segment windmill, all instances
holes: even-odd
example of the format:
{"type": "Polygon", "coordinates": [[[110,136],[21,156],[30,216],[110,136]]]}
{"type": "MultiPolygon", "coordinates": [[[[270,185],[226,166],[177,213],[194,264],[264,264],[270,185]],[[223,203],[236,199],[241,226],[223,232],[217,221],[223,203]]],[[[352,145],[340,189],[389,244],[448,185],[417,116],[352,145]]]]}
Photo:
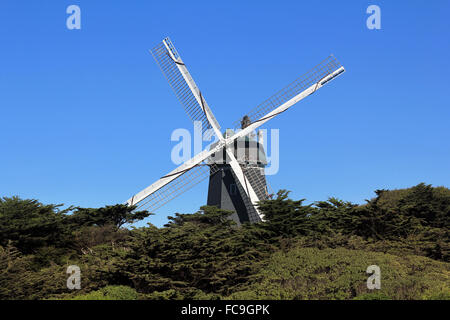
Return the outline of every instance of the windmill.
{"type": "Polygon", "coordinates": [[[253,139],[253,132],[269,120],[282,113],[301,100],[314,93],[323,86],[343,73],[345,69],[332,55],[308,72],[246,114],[237,124],[241,124],[241,131],[226,130],[223,135],[221,128],[206,101],[169,38],[164,38],[151,52],[178,98],[192,121],[201,123],[202,133],[206,134],[213,131],[218,140],[215,144],[199,153],[148,187],[133,196],[127,201],[128,205],[136,205],[137,209],[143,209],[154,211],[191,188],[205,179],[210,177],[208,200],[208,204],[213,204],[225,209],[234,209],[235,213],[232,218],[239,223],[264,221],[264,217],[258,209],[258,202],[267,199],[268,195],[266,182],[264,173],[265,157],[261,141],[253,139]],[[257,156],[250,160],[248,155],[256,153],[247,150],[256,150],[257,156]],[[243,143],[244,151],[236,146],[243,143]],[[229,196],[235,196],[239,201],[234,201],[229,196]]]}

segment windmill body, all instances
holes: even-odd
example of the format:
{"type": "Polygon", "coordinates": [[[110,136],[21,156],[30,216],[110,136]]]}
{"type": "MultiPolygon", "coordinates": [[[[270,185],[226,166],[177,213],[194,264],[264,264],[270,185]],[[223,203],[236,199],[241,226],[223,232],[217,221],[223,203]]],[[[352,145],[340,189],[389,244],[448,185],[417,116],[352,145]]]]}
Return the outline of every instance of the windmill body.
{"type": "Polygon", "coordinates": [[[219,124],[183,61],[170,40],[166,38],[151,51],[180,102],[191,120],[202,124],[202,133],[206,136],[215,134],[218,141],[208,149],[204,150],[129,199],[128,205],[153,212],[162,206],[185,192],[200,182],[209,177],[208,204],[235,212],[231,217],[239,224],[247,222],[257,222],[264,221],[264,217],[259,210],[258,203],[269,197],[264,169],[267,164],[265,152],[259,131],[256,139],[255,131],[266,122],[282,113],[303,99],[314,93],[325,85],[346,71],[333,55],[253,109],[237,122],[236,128],[240,125],[240,129],[236,131],[227,129],[223,135],[219,124]]]}
{"type": "MultiPolygon", "coordinates": [[[[215,164],[210,173],[209,182],[207,205],[234,212],[229,218],[233,220],[239,225],[248,222],[253,223],[260,222],[261,218],[257,213],[246,195],[246,191],[242,188],[231,167],[228,163],[229,159],[223,150],[219,161],[212,156],[208,162],[215,164]],[[220,160],[225,159],[225,161],[220,160]]],[[[252,134],[235,140],[234,144],[231,148],[234,155],[251,186],[260,200],[268,199],[269,195],[264,169],[267,165],[267,161],[262,139],[257,140],[252,134]]],[[[235,132],[229,128],[224,136],[232,136],[235,132]]]]}

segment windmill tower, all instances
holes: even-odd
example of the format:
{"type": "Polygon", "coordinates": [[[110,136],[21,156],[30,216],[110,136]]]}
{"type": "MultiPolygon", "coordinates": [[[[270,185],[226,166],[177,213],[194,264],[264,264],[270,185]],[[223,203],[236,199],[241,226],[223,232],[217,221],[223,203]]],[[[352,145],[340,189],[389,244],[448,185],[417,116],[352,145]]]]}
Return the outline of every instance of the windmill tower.
{"type": "MultiPolygon", "coordinates": [[[[207,205],[216,206],[225,210],[233,211],[235,213],[230,216],[238,225],[245,222],[260,222],[261,220],[254,207],[245,195],[247,190],[243,190],[230,165],[226,154],[223,150],[221,156],[217,161],[216,157],[211,157],[209,161],[217,165],[218,170],[213,169],[209,178],[209,184],[207,205]]],[[[238,162],[248,182],[254,190],[260,201],[269,198],[269,194],[264,169],[267,163],[261,132],[259,131],[257,140],[254,135],[249,135],[236,139],[230,148],[234,156],[238,162]]],[[[227,129],[224,136],[226,139],[236,133],[231,129],[227,129]]],[[[247,116],[243,118],[241,129],[245,129],[247,116]]],[[[244,185],[243,187],[249,187],[244,185]]]]}
{"type": "Polygon", "coordinates": [[[150,51],[154,57],[175,93],[182,104],[191,120],[201,122],[203,135],[212,130],[218,139],[217,143],[199,153],[148,187],[133,196],[126,202],[130,205],[136,205],[138,209],[144,209],[154,211],[183,193],[210,176],[209,185],[208,204],[235,211],[231,218],[239,223],[264,221],[264,217],[258,209],[258,202],[267,199],[268,195],[264,168],[267,163],[264,150],[260,139],[256,140],[253,132],[266,122],[285,111],[301,100],[314,93],[323,86],[343,73],[345,69],[332,55],[308,72],[249,112],[234,127],[242,126],[240,131],[226,130],[223,135],[220,126],[199,89],[192,78],[185,64],[168,37],[150,51]]]}

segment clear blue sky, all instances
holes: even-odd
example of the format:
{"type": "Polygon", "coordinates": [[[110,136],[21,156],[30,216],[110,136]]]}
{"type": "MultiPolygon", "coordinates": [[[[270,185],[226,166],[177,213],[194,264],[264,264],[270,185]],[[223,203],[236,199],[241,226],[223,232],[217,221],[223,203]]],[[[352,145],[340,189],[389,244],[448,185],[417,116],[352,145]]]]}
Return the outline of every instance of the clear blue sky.
{"type": "MultiPolygon", "coordinates": [[[[223,128],[230,126],[245,113],[333,52],[348,70],[343,76],[267,124],[266,128],[280,128],[280,172],[268,178],[273,189],[292,189],[292,197],[316,201],[332,196],[360,203],[373,196],[374,189],[410,187],[420,182],[450,187],[449,70],[450,1],[112,1],[39,1],[1,0],[0,5],[0,195],[39,199],[43,202],[92,207],[121,203],[175,167],[170,160],[170,152],[175,143],[170,141],[170,135],[175,128],[192,128],[191,124],[148,50],[165,37],[170,36],[223,128]],[[66,8],[72,4],[80,5],[82,13],[82,30],[66,29],[66,8]],[[380,5],[382,15],[382,30],[366,29],[366,8],[372,4],[380,5]]],[[[207,185],[203,183],[161,210],[148,221],[160,226],[174,212],[193,212],[206,202],[207,185]]]]}

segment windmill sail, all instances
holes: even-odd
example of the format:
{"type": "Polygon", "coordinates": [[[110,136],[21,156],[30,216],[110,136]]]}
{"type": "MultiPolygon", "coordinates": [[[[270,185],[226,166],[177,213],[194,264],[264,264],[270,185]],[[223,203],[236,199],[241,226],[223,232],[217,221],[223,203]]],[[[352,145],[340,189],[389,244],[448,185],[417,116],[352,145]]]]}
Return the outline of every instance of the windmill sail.
{"type": "MultiPolygon", "coordinates": [[[[288,101],[308,88],[313,85],[320,82],[321,80],[334,73],[338,70],[342,68],[342,66],[332,54],[330,56],[308,72],[300,77],[284,88],[266,100],[246,114],[251,122],[254,122],[261,118],[284,103],[288,101]]],[[[241,119],[233,123],[235,128],[239,127],[241,123],[241,119]]]]}
{"type": "Polygon", "coordinates": [[[185,109],[190,118],[193,122],[198,121],[202,123],[202,132],[212,128],[210,122],[213,122],[216,128],[221,129],[217,121],[214,117],[201,92],[190,75],[185,65],[169,38],[166,38],[150,51],[159,65],[163,73],[167,79],[175,94],[185,109]]]}
{"type": "Polygon", "coordinates": [[[224,144],[222,143],[209,150],[204,150],[169,173],[151,185],[131,197],[127,202],[130,205],[137,205],[147,199],[153,201],[157,202],[161,201],[165,204],[167,199],[173,199],[174,195],[170,195],[167,193],[179,195],[182,190],[184,190],[188,183],[184,183],[179,185],[174,181],[182,177],[191,183],[188,177],[197,179],[200,174],[195,174],[192,176],[189,174],[185,174],[193,170],[195,171],[198,167],[201,167],[203,162],[216,152],[220,151],[224,144]],[[158,193],[160,189],[166,190],[158,193]]]}
{"type": "MultiPolygon", "coordinates": [[[[134,202],[136,206],[137,210],[146,210],[153,212],[190,189],[218,171],[218,165],[202,163],[188,170],[178,177],[162,187],[151,193],[140,201],[134,202]]],[[[133,198],[129,200],[130,205],[133,203],[133,198]]]]}

